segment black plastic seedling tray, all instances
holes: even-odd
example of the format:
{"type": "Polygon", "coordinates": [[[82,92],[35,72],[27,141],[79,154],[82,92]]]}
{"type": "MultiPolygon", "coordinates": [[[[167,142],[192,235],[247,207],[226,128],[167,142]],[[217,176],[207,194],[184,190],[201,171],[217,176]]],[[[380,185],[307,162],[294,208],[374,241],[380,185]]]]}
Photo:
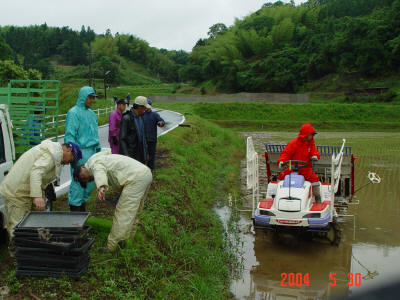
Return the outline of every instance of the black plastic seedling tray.
{"type": "Polygon", "coordinates": [[[86,263],[80,265],[74,266],[70,266],[66,268],[65,267],[49,266],[41,266],[37,265],[25,266],[18,266],[18,270],[31,271],[41,271],[60,272],[79,272],[83,269],[88,267],[89,263],[89,259],[86,263]]]}
{"type": "Polygon", "coordinates": [[[18,247],[32,247],[50,249],[57,251],[67,251],[71,249],[74,245],[74,243],[58,242],[47,242],[37,241],[26,239],[19,239],[14,237],[13,240],[14,244],[18,247]]]}
{"type": "Polygon", "coordinates": [[[30,211],[21,221],[16,227],[18,229],[24,229],[31,228],[35,229],[40,228],[46,228],[67,230],[82,229],[84,226],[86,221],[90,214],[89,212],[48,212],[30,211]]]}
{"type": "Polygon", "coordinates": [[[74,261],[56,258],[47,258],[39,259],[38,257],[26,256],[22,256],[20,255],[17,259],[17,264],[18,268],[23,268],[27,269],[33,266],[36,267],[58,268],[69,269],[76,269],[84,265],[88,264],[90,259],[88,255],[85,255],[78,257],[74,261]]]}
{"type": "Polygon", "coordinates": [[[69,236],[58,236],[50,235],[50,237],[49,238],[44,240],[40,237],[36,236],[14,236],[14,242],[22,242],[26,241],[28,242],[32,241],[50,243],[69,243],[76,244],[77,247],[79,247],[85,243],[86,243],[88,237],[86,233],[81,234],[83,235],[69,236]]]}
{"type": "Polygon", "coordinates": [[[46,277],[58,277],[64,275],[74,278],[80,278],[87,269],[90,259],[89,250],[95,239],[87,237],[91,227],[84,224],[91,213],[84,212],[36,212],[32,211],[27,214],[15,228],[13,240],[17,248],[16,256],[17,264],[17,276],[23,276],[46,277]]]}
{"type": "Polygon", "coordinates": [[[14,230],[14,234],[17,233],[32,233],[37,234],[38,232],[38,230],[44,229],[49,231],[51,235],[52,234],[66,234],[75,235],[80,233],[85,228],[68,228],[64,229],[56,228],[40,228],[42,227],[36,228],[27,228],[29,227],[21,228],[17,228],[17,226],[14,230]]]}
{"type": "MultiPolygon", "coordinates": [[[[56,239],[79,239],[86,238],[88,233],[91,229],[93,227],[89,226],[85,226],[82,230],[77,231],[77,230],[72,231],[60,230],[49,230],[50,237],[56,239]]],[[[37,230],[15,230],[14,232],[14,236],[19,238],[38,239],[42,239],[40,233],[39,235],[39,231],[42,229],[40,228],[35,229],[37,230]]]]}
{"type": "Polygon", "coordinates": [[[41,255],[52,254],[61,254],[74,256],[78,256],[89,251],[90,248],[94,242],[94,238],[89,238],[81,247],[66,249],[68,250],[62,249],[45,248],[37,247],[31,247],[34,245],[22,246],[18,246],[17,251],[17,253],[31,253],[29,254],[36,253],[37,256],[38,255],[43,254],[41,255]]]}
{"type": "Polygon", "coordinates": [[[87,269],[89,267],[85,266],[80,270],[75,272],[66,271],[64,270],[56,271],[49,269],[45,268],[44,270],[31,270],[17,269],[16,274],[17,276],[21,276],[42,277],[56,277],[67,276],[71,278],[78,279],[82,276],[87,269]]]}
{"type": "Polygon", "coordinates": [[[79,256],[73,256],[57,255],[49,254],[41,256],[27,254],[25,253],[16,253],[16,258],[18,262],[23,260],[28,261],[42,263],[64,263],[73,265],[75,264],[79,264],[88,259],[89,257],[88,253],[85,253],[79,256]]]}

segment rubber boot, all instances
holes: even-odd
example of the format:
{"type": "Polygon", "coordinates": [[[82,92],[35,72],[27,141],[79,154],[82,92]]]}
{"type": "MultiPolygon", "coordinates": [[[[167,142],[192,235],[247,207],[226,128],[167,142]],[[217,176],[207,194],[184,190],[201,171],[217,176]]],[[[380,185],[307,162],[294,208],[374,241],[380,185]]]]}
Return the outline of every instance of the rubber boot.
{"type": "Polygon", "coordinates": [[[15,256],[17,249],[14,243],[12,242],[10,242],[8,246],[9,255],[11,258],[15,258],[15,256]]]}
{"type": "Polygon", "coordinates": [[[321,203],[320,188],[320,186],[318,185],[316,186],[312,186],[312,190],[315,200],[316,203],[321,203]]]}

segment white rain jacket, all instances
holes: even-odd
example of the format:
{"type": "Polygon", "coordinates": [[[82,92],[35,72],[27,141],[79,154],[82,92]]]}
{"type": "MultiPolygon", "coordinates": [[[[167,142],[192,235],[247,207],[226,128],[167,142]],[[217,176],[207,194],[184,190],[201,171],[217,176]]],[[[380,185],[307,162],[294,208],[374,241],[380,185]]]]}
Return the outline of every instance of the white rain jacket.
{"type": "Polygon", "coordinates": [[[97,189],[103,186],[112,186],[118,189],[121,189],[129,183],[134,183],[145,174],[148,174],[149,168],[143,164],[127,156],[116,154],[111,154],[111,149],[94,154],[92,157],[91,156],[85,166],[88,170],[90,174],[94,176],[94,179],[97,189]]]}
{"type": "Polygon", "coordinates": [[[125,240],[134,236],[138,221],[138,216],[143,208],[143,203],[152,180],[152,175],[150,169],[141,163],[127,156],[112,154],[109,149],[108,151],[98,153],[92,156],[85,165],[91,175],[93,175],[97,188],[110,185],[116,188],[122,189],[122,191],[117,205],[115,211],[112,228],[108,237],[107,248],[111,251],[115,250],[119,241],[125,240]]]}
{"type": "Polygon", "coordinates": [[[26,152],[19,158],[3,181],[0,186],[0,194],[2,195],[10,202],[14,205],[19,207],[26,206],[29,200],[31,203],[33,197],[43,197],[43,192],[47,185],[59,176],[61,169],[61,163],[63,155],[62,146],[59,142],[53,142],[49,140],[45,140],[40,144],[32,148],[26,152]]]}

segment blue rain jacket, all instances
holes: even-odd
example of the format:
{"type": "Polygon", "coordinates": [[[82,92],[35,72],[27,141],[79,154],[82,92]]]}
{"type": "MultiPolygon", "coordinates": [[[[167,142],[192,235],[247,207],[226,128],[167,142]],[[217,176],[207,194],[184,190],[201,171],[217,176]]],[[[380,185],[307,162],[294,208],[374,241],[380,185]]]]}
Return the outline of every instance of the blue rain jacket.
{"type": "Polygon", "coordinates": [[[146,138],[147,142],[157,142],[157,122],[162,121],[165,125],[165,122],[160,116],[157,112],[149,111],[150,112],[145,112],[143,115],[143,119],[145,128],[146,138]]]}
{"type": "MultiPolygon", "coordinates": [[[[101,150],[98,134],[98,123],[96,114],[89,108],[85,107],[85,102],[88,95],[94,93],[94,88],[86,86],[81,88],[76,105],[69,110],[66,119],[64,142],[74,142],[80,146],[82,153],[82,158],[76,165],[81,165],[87,162],[87,161],[92,155],[101,150]]],[[[71,181],[69,195],[69,205],[79,206],[87,201],[89,198],[94,186],[94,182],[88,183],[86,188],[82,188],[79,182],[77,182],[72,179],[71,181]]],[[[73,168],[71,165],[71,178],[73,178],[73,168]]]]}

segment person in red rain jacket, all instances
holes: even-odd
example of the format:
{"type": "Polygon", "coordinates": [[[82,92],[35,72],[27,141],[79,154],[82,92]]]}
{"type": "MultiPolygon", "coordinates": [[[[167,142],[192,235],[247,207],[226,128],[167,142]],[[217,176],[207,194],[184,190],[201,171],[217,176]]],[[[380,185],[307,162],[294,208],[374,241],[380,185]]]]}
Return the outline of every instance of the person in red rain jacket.
{"type": "MultiPolygon", "coordinates": [[[[314,142],[314,135],[317,134],[314,128],[310,123],[302,124],[298,137],[289,142],[286,146],[281,153],[279,158],[277,162],[280,168],[282,168],[284,162],[290,160],[299,160],[308,162],[308,166],[299,169],[298,174],[304,176],[305,180],[311,182],[314,197],[316,202],[319,203],[321,202],[320,191],[320,185],[319,180],[315,173],[313,172],[311,164],[311,160],[320,160],[320,154],[317,149],[314,142]]],[[[278,180],[283,180],[291,171],[287,168],[278,175],[278,180]]]]}

